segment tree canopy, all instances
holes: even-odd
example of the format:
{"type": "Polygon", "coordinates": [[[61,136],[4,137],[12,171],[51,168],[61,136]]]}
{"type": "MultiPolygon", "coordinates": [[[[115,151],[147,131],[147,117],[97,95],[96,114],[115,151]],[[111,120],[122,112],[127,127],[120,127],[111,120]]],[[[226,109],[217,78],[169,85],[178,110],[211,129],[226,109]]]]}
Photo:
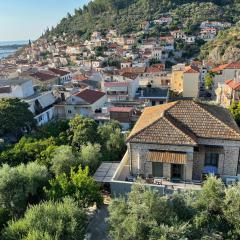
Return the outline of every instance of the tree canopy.
{"type": "Polygon", "coordinates": [[[155,240],[159,239],[164,240],[187,239],[240,239],[239,213],[240,203],[240,184],[225,189],[223,182],[213,177],[209,177],[205,183],[201,191],[186,191],[174,194],[172,197],[160,197],[157,192],[152,191],[140,182],[134,184],[131,192],[127,198],[117,198],[112,201],[109,208],[110,214],[109,220],[110,228],[110,234],[113,239],[118,240],[148,239],[155,240]]]}
{"type": "Polygon", "coordinates": [[[1,99],[0,102],[0,136],[4,136],[6,134],[11,134],[17,137],[21,136],[22,133],[26,131],[30,131],[31,129],[35,127],[36,123],[34,119],[34,117],[32,113],[29,109],[28,110],[29,106],[27,103],[21,101],[21,100],[13,98],[10,98],[6,99],[1,99]]]}
{"type": "Polygon", "coordinates": [[[52,202],[54,201],[44,202],[35,206],[31,206],[26,212],[23,218],[18,220],[9,222],[8,226],[4,230],[1,239],[5,240],[14,239],[21,239],[48,240],[54,240],[58,239],[71,240],[83,240],[85,235],[86,215],[84,211],[70,198],[66,198],[61,202],[52,202]]]}

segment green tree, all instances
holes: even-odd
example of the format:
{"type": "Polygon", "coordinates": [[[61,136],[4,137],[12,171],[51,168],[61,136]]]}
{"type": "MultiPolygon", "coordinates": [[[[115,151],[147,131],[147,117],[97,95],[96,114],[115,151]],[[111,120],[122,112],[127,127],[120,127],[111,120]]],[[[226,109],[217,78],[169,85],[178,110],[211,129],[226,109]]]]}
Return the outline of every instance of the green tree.
{"type": "Polygon", "coordinates": [[[162,197],[156,192],[152,191],[145,185],[140,182],[134,184],[128,198],[116,198],[111,201],[109,208],[109,213],[110,235],[116,240],[121,239],[125,240],[146,239],[156,240],[193,239],[199,240],[208,239],[214,240],[219,239],[240,239],[240,233],[239,217],[240,207],[240,184],[226,188],[221,180],[211,176],[205,181],[201,191],[185,191],[173,194],[171,197],[162,197]]]}
{"type": "Polygon", "coordinates": [[[237,124],[238,124],[239,127],[240,125],[240,103],[238,103],[234,101],[233,101],[230,107],[229,106],[229,110],[237,124]]]}
{"type": "Polygon", "coordinates": [[[1,153],[0,154],[0,159],[2,163],[6,163],[12,166],[15,166],[21,163],[27,163],[35,160],[40,157],[41,153],[46,150],[49,146],[53,146],[57,145],[55,139],[51,137],[47,139],[36,139],[29,137],[22,137],[18,143],[16,144],[11,148],[7,149],[1,153]]]}
{"type": "Polygon", "coordinates": [[[121,132],[121,128],[118,122],[114,121],[107,123],[98,127],[98,134],[100,137],[100,142],[102,146],[103,159],[106,161],[117,161],[121,159],[126,149],[125,144],[125,140],[124,136],[121,132]]]}
{"type": "Polygon", "coordinates": [[[223,211],[222,213],[223,205],[223,200],[225,196],[224,187],[224,185],[221,179],[215,179],[217,178],[211,176],[208,179],[205,183],[195,203],[198,210],[198,212],[195,217],[194,222],[195,225],[198,230],[207,235],[215,233],[218,229],[222,228],[223,231],[224,229],[224,223],[225,221],[223,217],[223,211]]]}
{"type": "Polygon", "coordinates": [[[43,195],[43,187],[47,184],[49,179],[49,175],[47,170],[45,166],[40,166],[35,163],[30,163],[27,165],[20,165],[16,167],[11,167],[7,165],[3,165],[0,169],[0,207],[7,210],[11,216],[19,216],[25,211],[28,204],[31,203],[36,203],[42,199],[43,195]]]}
{"type": "Polygon", "coordinates": [[[62,145],[64,146],[59,146],[59,147],[55,149],[53,158],[51,160],[51,169],[56,176],[61,174],[66,172],[67,176],[70,172],[71,168],[78,167],[79,163],[80,165],[79,159],[77,155],[73,153],[72,148],[71,146],[66,146],[62,145]]]}
{"type": "Polygon", "coordinates": [[[16,239],[24,239],[28,240],[32,239],[37,240],[54,240],[58,239],[71,240],[79,240],[84,239],[86,223],[86,215],[83,209],[78,206],[72,199],[67,198],[60,202],[44,202],[40,204],[35,206],[31,206],[26,212],[23,218],[18,220],[9,222],[8,226],[4,230],[1,239],[5,240],[16,239]]]}
{"type": "Polygon", "coordinates": [[[70,140],[72,144],[72,146],[77,147],[75,148],[80,149],[82,145],[89,143],[87,142],[93,143],[97,142],[98,138],[97,133],[97,126],[96,122],[92,119],[78,115],[75,118],[71,120],[69,124],[70,126],[70,140]]]}
{"type": "Polygon", "coordinates": [[[29,106],[27,103],[20,101],[22,100],[9,98],[7,99],[1,99],[0,102],[0,136],[2,136],[8,133],[15,135],[17,137],[21,136],[21,134],[25,131],[29,131],[33,128],[35,127],[36,123],[33,116],[32,111],[28,110],[29,106]]]}
{"type": "Polygon", "coordinates": [[[239,239],[240,237],[240,220],[239,222],[240,216],[240,185],[238,182],[238,184],[230,188],[228,188],[225,190],[226,196],[224,200],[224,205],[223,212],[225,217],[227,221],[230,226],[229,228],[228,237],[231,237],[231,239],[239,239]]]}
{"type": "Polygon", "coordinates": [[[73,198],[78,202],[81,207],[87,207],[92,206],[95,202],[99,207],[102,203],[102,198],[99,185],[95,182],[93,178],[89,176],[89,170],[87,166],[84,170],[80,167],[76,173],[72,169],[69,177],[65,174],[58,175],[55,179],[49,181],[50,185],[50,189],[45,189],[46,195],[47,193],[48,198],[55,200],[61,199],[65,197],[69,196],[73,198]]]}
{"type": "Polygon", "coordinates": [[[213,76],[215,76],[211,73],[207,73],[205,77],[205,85],[206,89],[211,90],[213,86],[214,82],[213,81],[213,76]]]}
{"type": "Polygon", "coordinates": [[[101,152],[101,146],[98,144],[93,144],[89,143],[87,144],[82,146],[81,150],[80,151],[80,157],[81,165],[84,167],[88,166],[90,170],[91,173],[94,173],[99,165],[101,160],[102,155],[101,152]]]}

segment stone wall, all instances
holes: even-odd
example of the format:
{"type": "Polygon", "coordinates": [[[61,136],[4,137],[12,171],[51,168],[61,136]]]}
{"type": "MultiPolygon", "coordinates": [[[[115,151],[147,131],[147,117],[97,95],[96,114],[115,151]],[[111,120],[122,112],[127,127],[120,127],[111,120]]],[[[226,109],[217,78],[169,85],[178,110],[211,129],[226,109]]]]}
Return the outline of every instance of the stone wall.
{"type": "MultiPolygon", "coordinates": [[[[180,152],[187,152],[188,159],[188,163],[189,165],[186,170],[186,175],[187,179],[191,178],[192,172],[193,151],[193,147],[189,146],[175,146],[167,145],[149,144],[133,143],[129,143],[128,146],[128,150],[130,158],[131,164],[130,162],[131,168],[131,170],[133,174],[144,174],[145,176],[152,175],[152,162],[148,161],[147,156],[148,153],[150,149],[153,150],[173,151],[180,152]]],[[[164,163],[163,166],[163,171],[164,177],[169,178],[171,177],[171,164],[164,163]]]]}
{"type": "MultiPolygon", "coordinates": [[[[215,146],[218,146],[223,149],[219,153],[219,160],[218,169],[219,173],[222,177],[227,176],[235,176],[237,175],[239,160],[239,153],[240,143],[236,141],[219,140],[209,139],[200,139],[200,141],[203,145],[199,145],[199,150],[194,152],[194,148],[190,146],[182,146],[166,145],[152,144],[132,143],[128,143],[128,149],[130,161],[131,169],[132,174],[143,174],[147,176],[152,174],[152,162],[148,161],[147,156],[149,150],[175,151],[180,152],[187,152],[187,163],[184,167],[183,172],[183,178],[186,180],[201,180],[204,166],[206,149],[204,145],[215,146]]],[[[163,173],[164,177],[169,178],[171,177],[171,164],[163,163],[163,173]]]]}

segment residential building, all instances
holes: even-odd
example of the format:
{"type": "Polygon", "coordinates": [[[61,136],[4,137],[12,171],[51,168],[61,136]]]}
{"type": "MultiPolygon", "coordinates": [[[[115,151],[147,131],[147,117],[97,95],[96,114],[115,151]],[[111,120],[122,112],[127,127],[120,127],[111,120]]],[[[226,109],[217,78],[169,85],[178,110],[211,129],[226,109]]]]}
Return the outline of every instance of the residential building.
{"type": "Polygon", "coordinates": [[[23,99],[29,97],[34,94],[34,91],[32,81],[31,79],[26,79],[16,78],[14,79],[0,79],[0,98],[16,98],[23,99]]]}
{"type": "Polygon", "coordinates": [[[218,86],[218,84],[225,84],[223,83],[227,80],[234,79],[236,76],[237,72],[240,72],[240,63],[236,62],[237,63],[230,63],[218,66],[212,69],[211,71],[214,75],[213,82],[214,80],[214,84],[215,90],[218,86]]]}
{"type": "Polygon", "coordinates": [[[128,130],[130,127],[132,122],[132,118],[134,109],[131,107],[112,107],[109,109],[110,115],[110,119],[118,121],[121,125],[123,130],[128,130]]]}
{"type": "Polygon", "coordinates": [[[95,114],[96,111],[101,109],[105,104],[107,100],[106,94],[103,92],[96,90],[89,89],[85,89],[81,91],[74,94],[67,98],[65,102],[55,105],[55,109],[57,117],[67,119],[71,119],[80,114],[84,116],[91,117],[95,114]]]}
{"type": "Polygon", "coordinates": [[[135,96],[136,92],[139,87],[139,79],[136,77],[139,75],[130,73],[126,75],[125,76],[126,72],[122,72],[123,76],[119,75],[115,75],[113,76],[107,77],[103,83],[102,81],[102,89],[107,95],[108,102],[120,101],[125,100],[133,100],[135,96]]]}
{"type": "Polygon", "coordinates": [[[37,92],[33,95],[23,100],[29,104],[29,109],[34,115],[37,122],[38,127],[47,123],[55,118],[54,105],[56,101],[56,99],[51,91],[46,91],[48,92],[37,92]]]}
{"type": "Polygon", "coordinates": [[[224,180],[230,177],[235,179],[239,173],[240,133],[239,129],[228,110],[215,105],[210,105],[190,100],[184,100],[146,108],[127,139],[127,152],[123,160],[124,166],[118,167],[114,180],[119,180],[123,181],[130,176],[141,176],[144,178],[161,178],[167,181],[175,181],[188,183],[197,183],[202,181],[207,174],[213,174],[220,177],[224,180]]]}
{"type": "Polygon", "coordinates": [[[72,77],[72,76],[71,72],[65,70],[53,68],[49,68],[49,71],[59,76],[60,83],[65,83],[71,81],[72,77]]]}
{"type": "Polygon", "coordinates": [[[175,66],[174,66],[172,70],[172,74],[171,89],[175,92],[182,93],[182,97],[196,98],[199,96],[200,82],[200,71],[198,67],[194,66],[187,66],[186,68],[184,64],[179,64],[175,66]]]}
{"type": "Polygon", "coordinates": [[[147,106],[151,106],[160,105],[168,102],[169,96],[169,89],[167,88],[160,88],[148,87],[144,87],[146,88],[141,88],[138,93],[137,98],[140,100],[138,101],[143,101],[144,105],[147,106]]]}

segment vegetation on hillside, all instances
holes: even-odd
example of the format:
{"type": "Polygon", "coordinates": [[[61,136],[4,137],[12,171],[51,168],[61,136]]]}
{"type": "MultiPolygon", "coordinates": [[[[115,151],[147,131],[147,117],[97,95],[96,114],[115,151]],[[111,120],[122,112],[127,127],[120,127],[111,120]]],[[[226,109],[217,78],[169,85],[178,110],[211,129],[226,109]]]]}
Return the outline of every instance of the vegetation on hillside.
{"type": "Polygon", "coordinates": [[[82,8],[76,9],[73,15],[69,14],[54,28],[50,31],[45,32],[47,37],[54,36],[61,36],[65,33],[69,36],[73,36],[77,35],[83,39],[89,38],[92,32],[96,30],[105,34],[109,29],[114,28],[118,29],[120,33],[125,34],[140,31],[140,23],[145,20],[153,20],[158,18],[163,14],[169,13],[175,18],[169,29],[175,29],[182,24],[186,32],[192,32],[201,21],[208,20],[214,20],[227,21],[235,23],[240,19],[240,11],[239,2],[236,0],[202,0],[198,1],[188,0],[112,0],[95,0],[86,5],[82,8]]]}
{"type": "Polygon", "coordinates": [[[238,23],[237,26],[231,28],[223,31],[220,31],[216,39],[207,43],[206,44],[202,46],[201,51],[200,58],[205,59],[207,59],[216,63],[234,62],[240,60],[240,38],[239,36],[240,26],[238,23]]]}

